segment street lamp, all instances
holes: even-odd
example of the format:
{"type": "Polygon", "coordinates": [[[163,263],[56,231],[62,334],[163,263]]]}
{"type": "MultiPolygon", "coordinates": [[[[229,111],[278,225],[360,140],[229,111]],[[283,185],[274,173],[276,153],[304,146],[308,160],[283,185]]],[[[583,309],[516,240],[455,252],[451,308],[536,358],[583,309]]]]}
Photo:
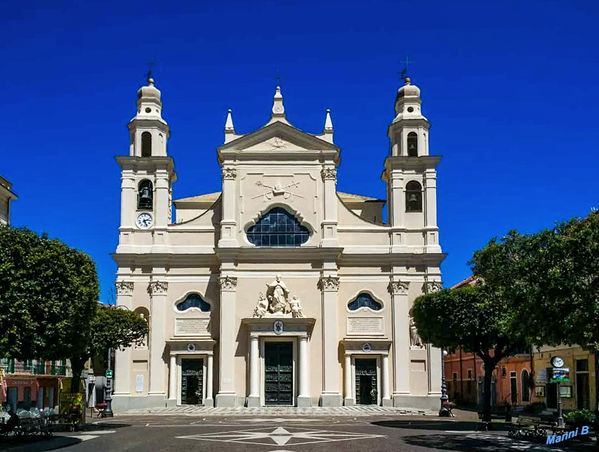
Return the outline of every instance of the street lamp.
{"type": "Polygon", "coordinates": [[[441,406],[439,412],[439,417],[449,417],[451,414],[450,410],[445,406],[448,401],[447,388],[446,384],[445,371],[445,357],[448,353],[446,349],[442,349],[442,368],[441,397],[441,406]]]}

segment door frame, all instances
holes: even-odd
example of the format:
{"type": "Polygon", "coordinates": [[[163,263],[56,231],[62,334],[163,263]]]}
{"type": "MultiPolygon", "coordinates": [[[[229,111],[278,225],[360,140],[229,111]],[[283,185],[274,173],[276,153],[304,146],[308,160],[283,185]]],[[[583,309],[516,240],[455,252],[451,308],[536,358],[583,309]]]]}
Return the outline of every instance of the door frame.
{"type": "Polygon", "coordinates": [[[381,385],[381,378],[382,374],[381,365],[381,354],[351,354],[351,381],[352,393],[354,397],[354,403],[358,406],[358,397],[356,385],[356,359],[360,360],[365,359],[376,360],[375,368],[376,366],[377,388],[377,399],[373,405],[381,406],[382,402],[381,385]]]}
{"type": "Polygon", "coordinates": [[[265,342],[291,342],[292,346],[292,403],[289,405],[276,405],[279,406],[297,406],[297,378],[298,364],[297,360],[298,356],[297,346],[298,340],[297,336],[285,336],[260,336],[259,341],[260,341],[259,348],[260,352],[259,361],[260,371],[259,369],[260,379],[259,383],[260,387],[260,406],[266,406],[265,401],[265,342]]]}
{"type": "Polygon", "coordinates": [[[176,354],[176,382],[177,406],[182,406],[182,400],[181,396],[182,386],[182,360],[196,360],[203,359],[202,368],[202,403],[198,406],[204,406],[206,398],[206,386],[207,368],[207,364],[208,354],[194,354],[186,353],[184,354],[176,354]]]}

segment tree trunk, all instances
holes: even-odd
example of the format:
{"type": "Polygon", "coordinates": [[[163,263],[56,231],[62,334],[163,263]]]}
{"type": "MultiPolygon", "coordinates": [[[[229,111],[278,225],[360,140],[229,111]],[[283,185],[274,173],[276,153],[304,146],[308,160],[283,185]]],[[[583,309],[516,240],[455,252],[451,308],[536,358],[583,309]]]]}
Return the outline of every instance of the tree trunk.
{"type": "Polygon", "coordinates": [[[79,357],[75,358],[71,358],[71,367],[72,373],[71,388],[71,392],[75,393],[79,392],[79,388],[80,384],[81,376],[85,363],[87,359],[86,357],[79,357]]]}
{"type": "Polygon", "coordinates": [[[491,423],[491,387],[493,371],[495,367],[496,361],[494,360],[487,360],[483,358],[485,375],[484,373],[483,398],[483,422],[487,423],[491,423]]]}

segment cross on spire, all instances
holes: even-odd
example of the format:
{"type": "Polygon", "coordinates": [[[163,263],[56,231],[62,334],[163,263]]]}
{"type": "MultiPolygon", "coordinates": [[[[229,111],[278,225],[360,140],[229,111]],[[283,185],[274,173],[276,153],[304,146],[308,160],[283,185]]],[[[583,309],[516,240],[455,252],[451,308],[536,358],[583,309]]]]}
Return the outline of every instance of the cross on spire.
{"type": "Polygon", "coordinates": [[[276,86],[280,86],[280,81],[281,77],[280,76],[280,72],[278,68],[277,67],[276,74],[276,86]]]}
{"type": "MultiPolygon", "coordinates": [[[[404,79],[408,76],[409,72],[409,64],[414,62],[408,59],[410,58],[407,56],[406,55],[404,62],[403,60],[404,65],[404,69],[401,72],[401,78],[404,79]]],[[[402,62],[401,59],[400,62],[402,62]]]]}
{"type": "Polygon", "coordinates": [[[148,82],[152,78],[153,68],[156,64],[154,61],[149,61],[151,62],[146,63],[149,67],[148,71],[145,75],[146,78],[148,82]]]}

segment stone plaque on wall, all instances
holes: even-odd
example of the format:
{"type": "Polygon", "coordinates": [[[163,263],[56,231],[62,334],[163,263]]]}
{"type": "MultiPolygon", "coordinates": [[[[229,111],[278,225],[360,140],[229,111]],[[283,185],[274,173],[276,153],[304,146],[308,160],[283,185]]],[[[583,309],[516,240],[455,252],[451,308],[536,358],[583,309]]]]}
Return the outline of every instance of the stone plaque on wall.
{"type": "Polygon", "coordinates": [[[370,335],[384,335],[384,330],[383,317],[372,317],[351,317],[347,318],[347,335],[354,335],[367,336],[370,335]]]}
{"type": "Polygon", "coordinates": [[[204,336],[209,335],[208,326],[209,322],[209,318],[177,318],[175,321],[175,335],[180,336],[204,336]]]}

